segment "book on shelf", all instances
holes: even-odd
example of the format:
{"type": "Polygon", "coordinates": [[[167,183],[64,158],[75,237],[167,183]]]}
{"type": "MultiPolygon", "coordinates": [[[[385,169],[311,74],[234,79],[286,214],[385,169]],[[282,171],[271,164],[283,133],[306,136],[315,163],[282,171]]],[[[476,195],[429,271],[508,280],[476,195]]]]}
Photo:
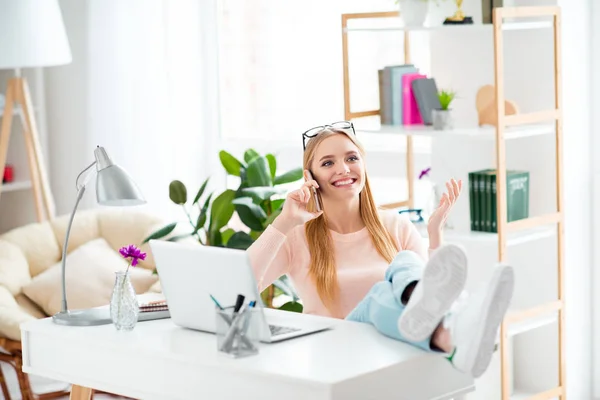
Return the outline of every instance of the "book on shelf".
{"type": "Polygon", "coordinates": [[[402,99],[403,125],[416,125],[423,124],[423,119],[419,110],[412,85],[414,80],[427,78],[427,76],[419,73],[410,73],[402,75],[402,99]]]}
{"type": "Polygon", "coordinates": [[[435,109],[441,109],[441,105],[437,87],[435,80],[432,78],[426,78],[422,79],[416,79],[412,81],[412,89],[418,108],[420,114],[424,124],[429,125],[433,125],[432,111],[435,109]]]}
{"type": "MultiPolygon", "coordinates": [[[[497,171],[493,169],[486,169],[468,173],[469,187],[470,225],[472,231],[489,232],[497,233],[497,171]]],[[[507,221],[511,222],[529,217],[529,191],[530,181],[529,172],[516,170],[507,170],[506,175],[506,189],[507,221]]]]}
{"type": "Polygon", "coordinates": [[[379,102],[380,108],[380,120],[382,125],[432,125],[431,110],[440,106],[437,87],[434,79],[420,73],[418,68],[411,64],[386,66],[378,71],[379,102]]]}

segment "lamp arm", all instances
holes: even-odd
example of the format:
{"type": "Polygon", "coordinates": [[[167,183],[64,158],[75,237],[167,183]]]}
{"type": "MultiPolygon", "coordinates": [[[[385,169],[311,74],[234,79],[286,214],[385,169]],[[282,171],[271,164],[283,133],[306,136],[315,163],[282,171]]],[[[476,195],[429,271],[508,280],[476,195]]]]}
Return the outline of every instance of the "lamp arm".
{"type": "MultiPolygon", "coordinates": [[[[92,163],[79,173],[76,179],[76,189],[79,190],[80,188],[79,183],[78,183],[81,176],[88,170],[92,167],[97,164],[97,161],[95,161],[92,163]]],[[[86,183],[85,182],[81,185],[84,186],[85,186],[86,183]]]]}
{"type": "Polygon", "coordinates": [[[61,268],[62,270],[62,313],[66,313],[68,310],[66,292],[66,261],[69,238],[73,220],[79,203],[82,198],[85,191],[85,183],[78,190],[77,198],[67,226],[66,234],[62,252],[61,268]]]}

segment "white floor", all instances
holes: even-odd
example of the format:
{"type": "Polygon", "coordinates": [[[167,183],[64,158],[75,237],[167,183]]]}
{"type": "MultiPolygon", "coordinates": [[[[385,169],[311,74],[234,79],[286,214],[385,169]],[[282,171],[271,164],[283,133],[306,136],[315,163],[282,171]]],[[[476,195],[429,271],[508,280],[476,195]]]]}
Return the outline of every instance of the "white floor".
{"type": "MultiPolygon", "coordinates": [[[[58,382],[35,376],[30,376],[30,383],[31,381],[33,391],[37,394],[63,390],[69,387],[69,385],[64,383],[58,382]]],[[[0,366],[8,383],[11,399],[12,400],[21,400],[22,398],[20,392],[18,383],[14,369],[0,362],[0,366]]],[[[122,397],[112,396],[104,394],[95,394],[93,397],[94,400],[116,400],[123,399],[122,397]]],[[[3,395],[0,389],[0,400],[6,400],[3,395]]],[[[58,398],[61,400],[67,400],[69,396],[58,398]]]]}

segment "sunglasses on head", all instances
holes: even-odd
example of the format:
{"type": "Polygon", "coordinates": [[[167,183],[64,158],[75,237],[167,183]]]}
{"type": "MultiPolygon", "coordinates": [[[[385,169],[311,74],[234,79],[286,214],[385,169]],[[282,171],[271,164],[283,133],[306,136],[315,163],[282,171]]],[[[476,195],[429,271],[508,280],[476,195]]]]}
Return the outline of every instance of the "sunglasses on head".
{"type": "Polygon", "coordinates": [[[337,131],[342,131],[347,134],[351,134],[354,136],[356,136],[353,123],[348,121],[341,121],[330,124],[319,126],[310,129],[306,131],[302,134],[303,144],[303,149],[306,150],[306,141],[317,136],[322,132],[327,129],[337,131]]]}

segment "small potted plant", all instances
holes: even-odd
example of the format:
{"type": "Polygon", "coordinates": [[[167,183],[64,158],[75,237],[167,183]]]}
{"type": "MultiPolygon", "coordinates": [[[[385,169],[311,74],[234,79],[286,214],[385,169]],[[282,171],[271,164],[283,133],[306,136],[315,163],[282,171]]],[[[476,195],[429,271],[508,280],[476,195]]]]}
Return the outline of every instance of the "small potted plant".
{"type": "Polygon", "coordinates": [[[440,104],[440,108],[432,110],[433,129],[440,130],[451,129],[453,128],[452,113],[451,104],[455,98],[456,94],[454,91],[448,90],[442,90],[438,92],[438,96],[440,104]]]}

